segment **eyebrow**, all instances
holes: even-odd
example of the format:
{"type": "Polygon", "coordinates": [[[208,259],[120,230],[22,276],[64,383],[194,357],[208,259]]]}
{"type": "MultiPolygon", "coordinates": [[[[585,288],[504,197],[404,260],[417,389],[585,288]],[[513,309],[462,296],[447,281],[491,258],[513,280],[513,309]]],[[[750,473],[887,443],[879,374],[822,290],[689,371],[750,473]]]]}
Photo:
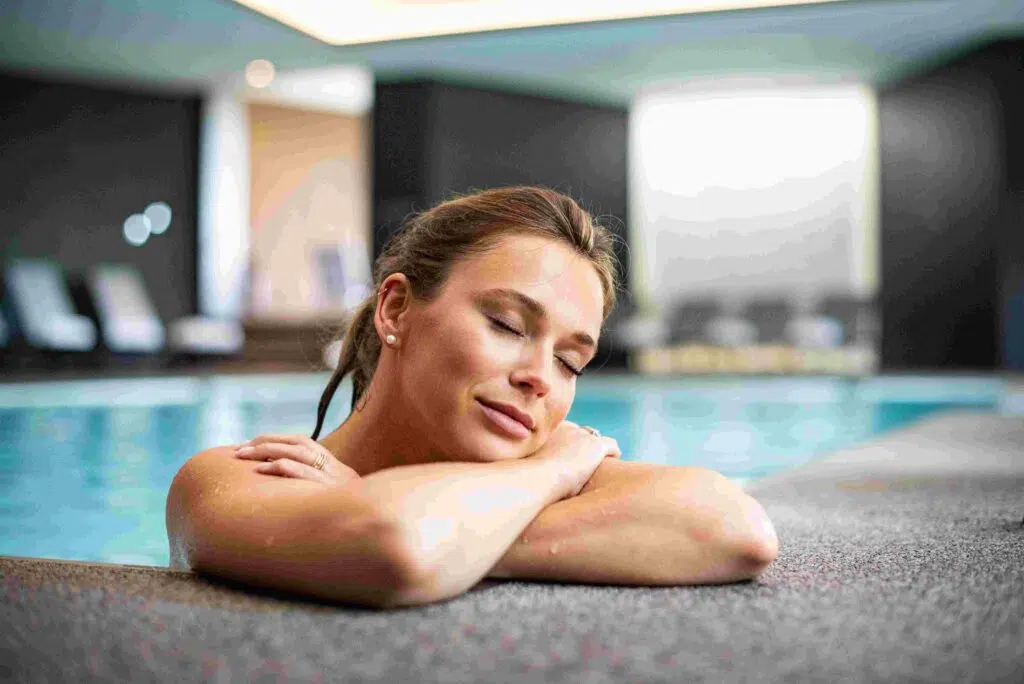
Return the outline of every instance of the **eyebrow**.
{"type": "MultiPolygon", "coordinates": [[[[502,298],[514,300],[536,318],[547,318],[547,311],[543,305],[536,300],[517,290],[506,288],[495,288],[484,291],[483,296],[496,296],[502,298]]],[[[570,336],[579,344],[592,348],[596,348],[596,343],[593,337],[586,332],[578,331],[570,336]]]]}

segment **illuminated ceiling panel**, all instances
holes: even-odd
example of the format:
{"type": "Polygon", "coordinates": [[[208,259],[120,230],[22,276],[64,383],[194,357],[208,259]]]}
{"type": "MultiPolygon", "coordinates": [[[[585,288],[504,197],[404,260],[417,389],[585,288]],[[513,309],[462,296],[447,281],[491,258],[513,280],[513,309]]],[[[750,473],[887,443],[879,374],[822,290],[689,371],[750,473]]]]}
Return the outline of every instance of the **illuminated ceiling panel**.
{"type": "Polygon", "coordinates": [[[850,0],[633,0],[627,3],[622,0],[350,0],[343,2],[328,0],[234,0],[239,3],[328,43],[339,45],[352,45],[403,39],[533,27],[758,8],[846,2],[850,0]]]}

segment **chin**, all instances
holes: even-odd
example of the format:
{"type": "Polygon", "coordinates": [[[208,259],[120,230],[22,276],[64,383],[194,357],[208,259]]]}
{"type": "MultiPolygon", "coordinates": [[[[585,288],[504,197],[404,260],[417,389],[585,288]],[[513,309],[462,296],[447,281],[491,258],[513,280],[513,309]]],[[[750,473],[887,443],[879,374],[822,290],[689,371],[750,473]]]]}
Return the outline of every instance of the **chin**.
{"type": "Polygon", "coordinates": [[[476,462],[495,462],[513,460],[525,457],[530,453],[526,443],[517,443],[489,433],[485,433],[468,440],[461,440],[455,452],[462,456],[457,460],[476,462]]]}

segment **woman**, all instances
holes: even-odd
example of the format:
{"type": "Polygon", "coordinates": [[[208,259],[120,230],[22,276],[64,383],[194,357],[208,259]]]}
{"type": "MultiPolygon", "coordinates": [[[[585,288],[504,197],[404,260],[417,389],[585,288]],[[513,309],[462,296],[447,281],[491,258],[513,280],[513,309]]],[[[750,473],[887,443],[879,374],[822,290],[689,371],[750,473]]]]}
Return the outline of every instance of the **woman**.
{"type": "Polygon", "coordinates": [[[375,293],[358,309],[344,342],[341,360],[321,399],[313,438],[265,434],[240,447],[211,448],[191,458],[176,476],[168,496],[167,523],[173,564],[244,582],[381,607],[427,603],[457,596],[485,577],[645,585],[729,582],[755,577],[777,556],[777,538],[762,508],[727,479],[707,469],[621,462],[616,441],[565,420],[574,398],[577,377],[594,356],[601,326],[614,305],[616,288],[611,235],[569,198],[549,190],[525,187],[491,190],[446,202],[412,219],[388,246],[375,267],[375,293]],[[317,441],[333,391],[348,373],[353,380],[352,412],[337,429],[317,441]]]}

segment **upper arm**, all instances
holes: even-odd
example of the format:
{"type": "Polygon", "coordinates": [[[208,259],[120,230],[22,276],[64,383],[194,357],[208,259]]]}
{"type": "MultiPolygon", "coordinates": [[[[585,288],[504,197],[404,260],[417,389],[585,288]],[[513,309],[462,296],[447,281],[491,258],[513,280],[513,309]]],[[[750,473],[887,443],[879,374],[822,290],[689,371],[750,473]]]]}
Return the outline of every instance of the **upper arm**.
{"type": "Polygon", "coordinates": [[[383,594],[404,582],[406,567],[393,529],[369,499],[362,495],[358,479],[337,486],[301,479],[276,477],[255,472],[256,463],[235,459],[231,448],[222,447],[204,451],[190,459],[174,478],[167,499],[166,522],[173,564],[186,564],[193,569],[249,583],[309,593],[328,598],[380,601],[383,594]]]}

